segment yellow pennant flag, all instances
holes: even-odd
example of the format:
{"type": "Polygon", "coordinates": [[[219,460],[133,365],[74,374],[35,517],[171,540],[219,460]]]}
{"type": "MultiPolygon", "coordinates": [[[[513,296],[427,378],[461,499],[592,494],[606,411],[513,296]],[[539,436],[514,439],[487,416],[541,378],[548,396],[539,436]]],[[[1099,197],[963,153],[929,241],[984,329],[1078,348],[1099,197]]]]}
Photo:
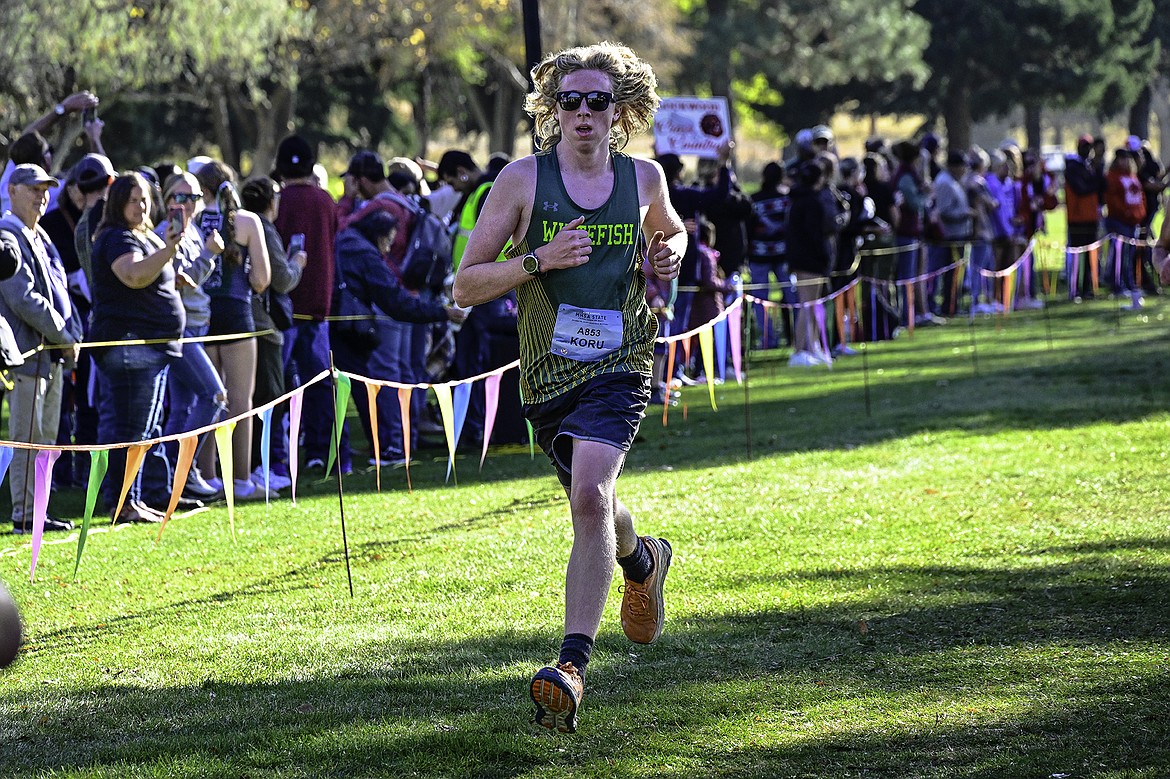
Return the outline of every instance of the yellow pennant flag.
{"type": "Polygon", "coordinates": [[[123,483],[114,516],[114,522],[120,513],[124,505],[129,489],[142,465],[146,454],[151,446],[143,444],[129,447],[126,456],[126,464],[123,483]]]}
{"type": "Polygon", "coordinates": [[[702,329],[698,334],[701,356],[706,376],[711,406],[713,410],[717,410],[715,395],[715,384],[713,326],[702,329]]]}
{"type": "Polygon", "coordinates": [[[221,477],[228,508],[229,523],[233,539],[235,539],[234,516],[234,492],[232,438],[236,423],[231,422],[218,427],[214,431],[215,438],[220,465],[221,477]]]}
{"type": "Polygon", "coordinates": [[[432,389],[435,391],[440,410],[449,453],[448,477],[454,467],[455,451],[454,420],[452,394],[450,385],[433,385],[432,389]]]}

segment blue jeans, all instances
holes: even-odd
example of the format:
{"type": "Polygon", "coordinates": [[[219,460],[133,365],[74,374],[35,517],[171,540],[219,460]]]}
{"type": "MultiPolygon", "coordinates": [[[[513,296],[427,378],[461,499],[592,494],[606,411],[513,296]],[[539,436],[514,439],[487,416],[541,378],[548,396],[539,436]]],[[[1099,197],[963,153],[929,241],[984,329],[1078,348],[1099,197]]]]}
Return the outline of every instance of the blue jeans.
{"type": "MultiPolygon", "coordinates": [[[[414,380],[402,369],[409,366],[407,361],[410,332],[410,324],[380,318],[375,324],[380,341],[373,351],[367,354],[354,352],[344,343],[334,344],[334,356],[338,368],[381,380],[408,382],[414,380]]],[[[403,458],[403,429],[397,389],[392,387],[382,387],[377,396],[377,415],[379,443],[384,460],[403,458]]],[[[353,386],[353,398],[367,440],[373,445],[372,427],[365,385],[357,381],[353,386]]]]}
{"type": "MultiPolygon", "coordinates": [[[[187,343],[182,345],[182,357],[172,364],[168,375],[167,388],[169,403],[169,413],[164,430],[165,435],[177,434],[207,426],[219,420],[227,409],[225,389],[222,381],[201,343],[187,343]]],[[[207,334],[207,324],[185,330],[185,337],[200,337],[207,334]]],[[[168,448],[173,458],[177,450],[177,442],[168,448]]],[[[201,449],[207,438],[204,434],[197,448],[201,449]]]]}
{"type": "MultiPolygon", "coordinates": [[[[169,367],[175,360],[153,345],[128,345],[102,349],[95,359],[100,376],[98,443],[106,444],[135,442],[159,436],[169,367]]],[[[172,468],[164,446],[159,444],[148,451],[143,465],[128,492],[127,501],[143,502],[157,508],[164,508],[169,501],[172,476],[172,468]]],[[[110,451],[108,471],[103,484],[103,495],[109,507],[116,506],[125,471],[127,448],[115,448],[110,451]]]]}
{"type": "MultiPolygon", "coordinates": [[[[756,287],[753,294],[757,297],[771,301],[773,288],[771,277],[774,272],[780,290],[782,302],[790,305],[796,302],[795,288],[791,285],[787,263],[749,262],[749,269],[752,287],[756,287]],[[762,284],[766,288],[758,288],[762,284]]],[[[763,306],[757,306],[755,312],[758,329],[760,333],[758,347],[765,349],[777,348],[780,343],[780,334],[776,333],[772,323],[774,318],[769,315],[769,311],[763,306]]],[[[782,317],[786,324],[785,330],[789,330],[788,321],[791,317],[791,308],[783,309],[782,317]]],[[[791,340],[791,336],[786,333],[786,340],[791,340]]]]}
{"type": "MultiPolygon", "coordinates": [[[[1136,290],[1139,286],[1136,281],[1135,266],[1136,247],[1132,244],[1127,242],[1121,242],[1120,265],[1117,264],[1117,255],[1115,245],[1110,247],[1110,267],[1112,271],[1109,275],[1111,289],[1114,294],[1119,294],[1136,290]]],[[[1138,226],[1128,225],[1113,219],[1105,218],[1105,232],[1115,234],[1129,238],[1137,238],[1138,226]]]]}
{"type": "MultiPolygon", "coordinates": [[[[298,323],[285,333],[284,352],[286,371],[286,390],[294,389],[330,367],[329,327],[327,322],[308,321],[298,323]]],[[[324,381],[305,390],[301,421],[304,446],[305,460],[319,459],[326,460],[330,448],[334,419],[334,399],[331,382],[324,381]]],[[[342,446],[338,456],[344,472],[350,464],[347,431],[342,427],[342,446]]]]}

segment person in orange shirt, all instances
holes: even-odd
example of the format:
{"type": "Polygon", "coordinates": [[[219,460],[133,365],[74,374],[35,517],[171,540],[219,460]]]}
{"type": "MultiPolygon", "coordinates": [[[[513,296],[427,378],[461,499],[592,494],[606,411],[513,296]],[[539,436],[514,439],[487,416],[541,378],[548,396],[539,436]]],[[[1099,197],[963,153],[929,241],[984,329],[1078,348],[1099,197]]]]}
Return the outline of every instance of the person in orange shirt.
{"type": "Polygon", "coordinates": [[[1128,149],[1117,149],[1106,176],[1105,202],[1106,206],[1105,228],[1107,233],[1115,235],[1120,244],[1112,251],[1113,267],[1111,285],[1115,295],[1129,294],[1131,298],[1131,310],[1142,307],[1141,288],[1136,279],[1134,262],[1136,247],[1132,241],[1136,239],[1146,213],[1145,198],[1137,168],[1137,161],[1128,149]]]}
{"type": "MultiPolygon", "coordinates": [[[[1101,217],[1101,198],[1105,188],[1104,176],[1096,162],[1092,135],[1082,135],[1078,141],[1076,153],[1065,157],[1064,186],[1067,221],[1067,245],[1070,252],[1095,243],[1099,237],[1101,217]]],[[[1076,279],[1070,279],[1070,295],[1085,298],[1092,298],[1097,283],[1087,254],[1082,253],[1077,266],[1079,270],[1076,279]]]]}

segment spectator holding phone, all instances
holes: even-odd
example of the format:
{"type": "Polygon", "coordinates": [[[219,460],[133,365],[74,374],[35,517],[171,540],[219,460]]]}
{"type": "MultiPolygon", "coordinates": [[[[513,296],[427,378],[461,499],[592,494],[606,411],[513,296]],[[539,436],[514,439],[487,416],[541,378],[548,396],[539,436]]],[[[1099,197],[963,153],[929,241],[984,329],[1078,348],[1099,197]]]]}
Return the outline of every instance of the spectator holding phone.
{"type": "MultiPolygon", "coordinates": [[[[223,162],[213,160],[199,168],[196,175],[208,201],[197,219],[202,234],[208,239],[216,230],[223,238],[224,250],[214,258],[213,267],[203,285],[210,298],[209,336],[239,336],[207,343],[206,349],[227,390],[228,417],[237,417],[251,410],[256,378],[257,346],[251,297],[267,290],[271,277],[271,268],[262,226],[258,216],[242,208],[235,186],[235,172],[223,162]]],[[[264,497],[263,487],[251,482],[252,418],[247,416],[239,420],[233,434],[233,474],[221,473],[221,480],[233,479],[236,499],[245,500],[264,497]]],[[[216,455],[211,449],[204,449],[199,463],[203,474],[212,474],[216,455]]],[[[221,486],[213,480],[208,482],[213,488],[221,486]]]]}
{"type": "MultiPolygon", "coordinates": [[[[203,208],[203,191],[197,178],[187,171],[172,176],[165,182],[163,198],[168,218],[156,228],[156,234],[163,238],[173,225],[180,236],[173,263],[176,274],[176,284],[186,315],[184,338],[201,338],[208,334],[210,319],[210,297],[202,286],[211,273],[215,259],[224,251],[224,243],[218,230],[212,230],[205,238],[197,226],[197,219],[203,208]]],[[[164,433],[171,435],[201,428],[218,421],[227,410],[226,389],[202,342],[189,340],[182,345],[182,358],[173,365],[168,376],[169,412],[164,433]]],[[[210,501],[222,497],[222,491],[207,483],[197,464],[192,463],[182,496],[187,501],[210,501]]],[[[206,444],[205,435],[197,447],[197,455],[206,444]]],[[[172,457],[177,453],[177,442],[170,445],[172,457]]]]}
{"type": "MultiPolygon", "coordinates": [[[[94,342],[126,342],[116,346],[95,347],[91,350],[100,375],[99,426],[98,443],[108,444],[130,442],[157,437],[161,432],[163,402],[170,366],[183,355],[178,341],[185,327],[185,310],[175,284],[174,258],[182,235],[180,223],[171,224],[163,239],[153,234],[149,220],[149,185],[137,172],[119,176],[110,187],[92,251],[93,315],[90,337],[94,342]]],[[[159,443],[148,452],[144,464],[133,481],[121,511],[113,516],[116,522],[161,522],[163,515],[158,509],[169,502],[171,468],[165,447],[159,443]]],[[[115,509],[126,464],[126,448],[116,447],[109,454],[109,474],[102,487],[108,507],[115,509]]]]}

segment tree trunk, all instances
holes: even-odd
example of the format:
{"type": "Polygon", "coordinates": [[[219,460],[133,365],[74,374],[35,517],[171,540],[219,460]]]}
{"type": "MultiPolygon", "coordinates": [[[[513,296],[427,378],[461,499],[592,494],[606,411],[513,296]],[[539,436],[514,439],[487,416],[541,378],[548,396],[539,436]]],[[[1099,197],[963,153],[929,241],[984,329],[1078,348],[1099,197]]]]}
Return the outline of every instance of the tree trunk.
{"type": "Polygon", "coordinates": [[[1024,105],[1025,119],[1025,131],[1027,148],[1039,151],[1042,143],[1042,135],[1041,120],[1042,106],[1034,102],[1026,102],[1024,105]]]}
{"type": "Polygon", "coordinates": [[[1165,161],[1170,153],[1170,80],[1163,76],[1158,78],[1152,89],[1152,102],[1153,110],[1158,119],[1159,131],[1157,154],[1165,161]]]}
{"type": "Polygon", "coordinates": [[[1147,83],[1139,93],[1129,111],[1128,124],[1129,133],[1145,140],[1149,137],[1150,114],[1152,103],[1152,87],[1147,83]]]}
{"type": "Polygon", "coordinates": [[[424,159],[428,159],[428,143],[430,135],[430,113],[432,102],[432,75],[429,66],[423,66],[416,80],[417,102],[412,106],[413,122],[418,142],[418,155],[424,159]]]}
{"type": "Polygon", "coordinates": [[[294,93],[286,84],[280,84],[275,86],[269,94],[270,107],[266,110],[258,107],[255,113],[256,125],[255,151],[251,160],[252,168],[250,175],[266,174],[273,168],[276,149],[280,140],[288,133],[294,100],[294,93]]]}
{"type": "Polygon", "coordinates": [[[222,161],[238,170],[239,162],[239,155],[234,143],[227,97],[223,87],[217,80],[212,80],[209,85],[209,91],[207,96],[210,118],[212,123],[214,136],[218,147],[222,161]]]}
{"type": "Polygon", "coordinates": [[[970,101],[970,87],[965,81],[960,83],[952,83],[946,91],[943,108],[943,118],[947,135],[947,150],[965,151],[971,147],[972,117],[970,101]]]}
{"type": "MultiPolygon", "coordinates": [[[[732,96],[732,86],[734,75],[732,59],[732,47],[725,45],[709,47],[711,70],[709,84],[713,96],[725,96],[728,102],[730,127],[728,129],[728,134],[734,136],[735,114],[732,96]]],[[[731,28],[731,10],[729,0],[707,0],[706,5],[709,19],[707,35],[722,35],[731,28]]]]}

